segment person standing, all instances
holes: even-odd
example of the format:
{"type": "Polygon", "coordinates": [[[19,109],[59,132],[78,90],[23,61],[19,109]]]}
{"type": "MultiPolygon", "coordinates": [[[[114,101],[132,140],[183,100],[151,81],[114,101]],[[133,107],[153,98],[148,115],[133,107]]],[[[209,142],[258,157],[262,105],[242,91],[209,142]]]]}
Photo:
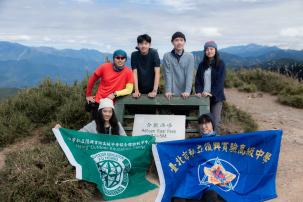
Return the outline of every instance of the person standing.
{"type": "Polygon", "coordinates": [[[148,34],[144,34],[137,37],[137,51],[134,51],[131,56],[131,66],[133,71],[134,83],[135,92],[133,93],[133,97],[138,98],[143,94],[149,95],[147,96],[152,98],[156,97],[158,90],[160,79],[160,59],[157,50],[150,48],[151,44],[151,38],[148,34]]]}
{"type": "Polygon", "coordinates": [[[87,102],[86,109],[87,111],[92,112],[93,119],[95,119],[99,104],[100,100],[106,98],[113,100],[118,97],[128,95],[132,93],[133,89],[133,77],[131,69],[125,66],[126,61],[127,59],[127,55],[125,51],[121,50],[117,50],[113,53],[113,57],[114,63],[109,63],[101,64],[94,72],[90,77],[88,81],[86,93],[86,98],[87,102]],[[101,79],[99,86],[95,96],[92,96],[92,90],[95,82],[100,79],[101,79]]]}
{"type": "Polygon", "coordinates": [[[177,32],[172,35],[171,41],[174,47],[172,51],[165,53],[163,59],[163,63],[165,75],[165,96],[170,100],[173,95],[180,96],[185,99],[189,97],[191,93],[192,87],[193,78],[194,62],[194,58],[192,54],[188,52],[185,52],[184,48],[186,41],[185,35],[181,32],[177,32]]]}
{"type": "Polygon", "coordinates": [[[210,97],[210,110],[214,118],[215,131],[219,131],[218,130],[220,126],[222,106],[225,99],[224,91],[225,71],[225,65],[224,61],[220,58],[219,53],[217,49],[217,44],[213,41],[207,41],[204,46],[204,57],[198,67],[196,76],[195,81],[195,92],[198,97],[210,97]]]}

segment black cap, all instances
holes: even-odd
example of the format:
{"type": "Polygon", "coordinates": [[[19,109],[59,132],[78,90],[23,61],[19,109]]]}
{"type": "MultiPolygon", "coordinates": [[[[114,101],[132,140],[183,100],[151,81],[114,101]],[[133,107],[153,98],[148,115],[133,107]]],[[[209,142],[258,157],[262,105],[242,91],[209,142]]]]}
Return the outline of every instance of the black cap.
{"type": "Polygon", "coordinates": [[[186,40],[185,35],[181,32],[178,31],[176,32],[172,35],[171,43],[172,41],[173,43],[174,39],[179,38],[183,38],[185,42],[186,40]]]}

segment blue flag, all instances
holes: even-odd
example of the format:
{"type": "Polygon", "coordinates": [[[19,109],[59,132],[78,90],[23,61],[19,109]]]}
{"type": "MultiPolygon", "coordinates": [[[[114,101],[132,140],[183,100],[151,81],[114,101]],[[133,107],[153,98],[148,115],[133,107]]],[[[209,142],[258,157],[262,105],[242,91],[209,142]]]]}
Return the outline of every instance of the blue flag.
{"type": "Polygon", "coordinates": [[[269,131],[260,131],[249,133],[238,134],[215,137],[210,137],[164,142],[153,146],[153,152],[160,180],[161,186],[156,201],[170,202],[172,198],[182,198],[199,200],[207,190],[214,190],[227,201],[255,202],[259,202],[271,199],[277,197],[275,185],[275,181],[281,142],[282,130],[271,130],[269,131]]]}

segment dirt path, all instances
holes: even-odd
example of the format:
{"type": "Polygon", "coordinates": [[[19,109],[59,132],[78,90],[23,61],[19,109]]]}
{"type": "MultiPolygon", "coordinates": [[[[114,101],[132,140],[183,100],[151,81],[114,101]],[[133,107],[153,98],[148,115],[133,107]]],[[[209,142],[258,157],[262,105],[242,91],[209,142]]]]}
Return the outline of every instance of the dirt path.
{"type": "Polygon", "coordinates": [[[277,202],[299,202],[303,201],[302,197],[303,185],[303,114],[303,110],[282,105],[276,102],[277,97],[262,93],[262,97],[257,94],[246,93],[242,93],[235,89],[226,89],[225,91],[228,102],[251,114],[256,121],[258,122],[260,130],[274,129],[283,128],[283,136],[280,156],[277,179],[277,188],[278,198],[270,201],[277,202]]]}

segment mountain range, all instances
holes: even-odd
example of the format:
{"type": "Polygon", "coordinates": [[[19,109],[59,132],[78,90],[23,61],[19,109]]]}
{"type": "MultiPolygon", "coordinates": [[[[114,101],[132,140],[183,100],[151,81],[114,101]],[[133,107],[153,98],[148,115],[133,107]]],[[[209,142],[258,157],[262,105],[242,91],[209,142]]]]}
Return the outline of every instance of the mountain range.
{"type": "MultiPolygon", "coordinates": [[[[245,68],[258,65],[262,66],[267,63],[277,61],[283,59],[288,59],[293,61],[297,61],[299,63],[303,63],[303,50],[282,49],[275,46],[264,46],[256,44],[249,44],[247,45],[233,46],[225,48],[219,50],[221,58],[225,61],[226,65],[230,68],[241,68],[239,67],[245,68]]],[[[196,62],[202,60],[203,56],[203,51],[194,51],[193,53],[195,57],[196,62]]]]}
{"type": "MultiPolygon", "coordinates": [[[[42,79],[48,77],[52,79],[59,79],[70,84],[76,80],[81,80],[90,73],[100,64],[112,58],[112,54],[91,49],[82,49],[78,50],[70,49],[63,49],[61,50],[49,47],[32,47],[6,41],[0,41],[0,87],[21,88],[37,85],[42,79]]],[[[255,44],[247,44],[249,45],[233,46],[221,49],[219,51],[222,58],[225,62],[228,68],[253,67],[264,64],[273,63],[276,61],[290,61],[298,63],[303,63],[303,50],[287,50],[272,46],[263,46],[255,44]]],[[[195,58],[196,67],[203,57],[203,51],[192,51],[195,58]]],[[[130,60],[128,60],[127,65],[130,65],[130,60]]]]}
{"type": "Polygon", "coordinates": [[[15,43],[5,42],[1,41],[0,44],[0,87],[26,87],[38,84],[40,80],[46,77],[54,79],[59,79],[65,82],[70,83],[76,80],[82,80],[86,75],[94,70],[99,64],[104,62],[107,58],[111,58],[113,54],[107,53],[103,53],[96,50],[86,49],[75,50],[71,49],[66,49],[60,50],[48,47],[30,47],[15,43]]]}

